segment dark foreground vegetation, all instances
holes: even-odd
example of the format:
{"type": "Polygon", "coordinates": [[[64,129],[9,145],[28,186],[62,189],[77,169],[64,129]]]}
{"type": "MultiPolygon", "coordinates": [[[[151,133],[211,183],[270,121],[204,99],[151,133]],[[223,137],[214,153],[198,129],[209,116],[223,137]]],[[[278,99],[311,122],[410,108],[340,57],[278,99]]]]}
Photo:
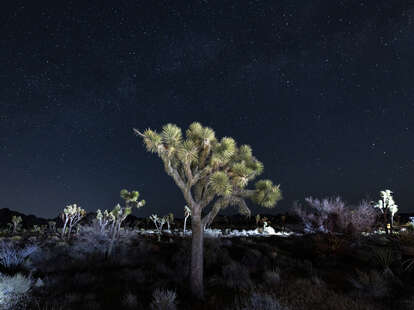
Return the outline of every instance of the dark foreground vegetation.
{"type": "MultiPolygon", "coordinates": [[[[10,230],[4,232],[0,246],[0,270],[3,275],[0,287],[0,301],[5,309],[235,309],[414,309],[413,261],[414,257],[414,234],[409,228],[387,235],[378,233],[354,235],[350,234],[322,233],[281,237],[275,236],[248,238],[205,238],[204,248],[205,298],[203,302],[192,299],[188,282],[191,254],[191,238],[164,233],[159,241],[158,236],[144,235],[130,223],[121,232],[110,257],[106,252],[110,239],[99,230],[99,226],[87,223],[80,226],[70,240],[62,240],[58,234],[46,228],[42,230],[27,230],[12,234],[10,230]]],[[[233,222],[241,225],[241,218],[221,218],[217,222],[227,226],[233,222]]],[[[282,230],[280,217],[272,219],[275,228],[282,230]]],[[[288,219],[285,229],[290,230],[299,227],[288,219]]],[[[254,223],[246,221],[244,227],[251,227],[254,223]]]]}

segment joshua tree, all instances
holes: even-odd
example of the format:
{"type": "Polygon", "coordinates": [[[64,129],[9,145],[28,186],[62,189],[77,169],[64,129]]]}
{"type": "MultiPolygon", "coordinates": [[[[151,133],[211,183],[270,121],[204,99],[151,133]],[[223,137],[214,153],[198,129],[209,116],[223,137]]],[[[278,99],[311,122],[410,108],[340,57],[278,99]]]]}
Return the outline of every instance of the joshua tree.
{"type": "Polygon", "coordinates": [[[186,229],[186,225],[187,219],[191,214],[191,210],[186,204],[184,207],[184,217],[185,215],[184,222],[184,228],[183,230],[185,235],[186,229]]]}
{"type": "Polygon", "coordinates": [[[22,222],[22,220],[21,216],[12,216],[12,221],[11,219],[13,226],[13,232],[12,232],[13,234],[17,232],[19,226],[22,222]]]}
{"type": "Polygon", "coordinates": [[[392,231],[393,223],[393,218],[395,214],[398,210],[398,206],[395,203],[392,196],[393,192],[387,189],[388,190],[380,191],[381,199],[373,206],[376,208],[380,209],[384,216],[385,226],[386,231],[388,232],[387,223],[387,219],[389,216],[391,223],[391,229],[392,231]]]}
{"type": "Polygon", "coordinates": [[[101,233],[105,232],[106,228],[106,227],[110,222],[114,222],[115,219],[114,215],[106,210],[104,210],[103,214],[102,212],[99,208],[96,213],[97,213],[96,216],[101,233]]]}
{"type": "Polygon", "coordinates": [[[256,226],[258,226],[260,222],[261,219],[260,214],[257,214],[255,218],[256,224],[256,226]]]}
{"type": "Polygon", "coordinates": [[[64,223],[61,234],[61,238],[64,239],[66,233],[68,238],[70,238],[71,233],[73,226],[74,226],[86,215],[86,211],[80,207],[79,207],[75,204],[71,205],[68,205],[64,210],[64,211],[61,215],[62,220],[64,223]],[[66,231],[66,227],[67,229],[68,227],[67,232],[66,231]]]}
{"type": "Polygon", "coordinates": [[[158,225],[159,219],[158,215],[154,214],[152,214],[149,218],[154,224],[156,228],[157,231],[159,231],[159,229],[158,225]]]}
{"type": "Polygon", "coordinates": [[[192,293],[199,298],[203,298],[203,227],[209,225],[220,211],[228,206],[238,206],[241,213],[250,215],[250,211],[246,203],[246,199],[250,199],[254,202],[266,207],[273,207],[281,197],[279,186],[275,186],[270,180],[262,180],[257,182],[254,189],[246,189],[247,183],[262,173],[264,165],[253,156],[250,146],[246,145],[237,146],[234,139],[225,137],[220,140],[216,139],[214,131],[210,128],[204,127],[199,123],[195,122],[190,125],[184,138],[180,128],[172,124],[168,124],[164,126],[161,133],[148,129],[142,133],[134,128],[135,133],[142,137],[148,151],[157,154],[162,160],[167,174],[171,177],[182,192],[186,202],[191,210],[192,242],[191,272],[190,277],[192,293]],[[210,211],[202,218],[202,211],[210,207],[210,211]]]}
{"type": "Polygon", "coordinates": [[[174,219],[174,215],[173,213],[169,213],[169,214],[165,216],[165,218],[167,225],[167,229],[170,230],[171,226],[172,223],[173,225],[174,219]]]}
{"type": "Polygon", "coordinates": [[[48,227],[50,232],[55,233],[56,231],[56,222],[54,221],[49,221],[48,223],[48,227]]]}
{"type": "MultiPolygon", "coordinates": [[[[110,232],[111,236],[110,244],[107,255],[110,256],[112,252],[114,242],[120,235],[120,231],[122,222],[132,213],[132,208],[135,207],[139,208],[145,205],[145,200],[138,201],[139,195],[139,191],[132,191],[130,193],[127,189],[122,189],[120,193],[121,198],[125,199],[125,207],[121,207],[118,203],[113,210],[109,214],[105,209],[104,213],[104,217],[107,213],[108,217],[107,221],[108,220],[107,224],[111,221],[112,223],[110,232]]],[[[97,218],[99,222],[98,216],[102,216],[102,212],[101,215],[97,214],[97,218]]]]}
{"type": "Polygon", "coordinates": [[[153,214],[149,217],[151,221],[152,220],[156,228],[158,236],[158,241],[162,240],[161,239],[161,235],[163,226],[167,221],[167,217],[158,217],[158,215],[154,214],[153,214]]]}

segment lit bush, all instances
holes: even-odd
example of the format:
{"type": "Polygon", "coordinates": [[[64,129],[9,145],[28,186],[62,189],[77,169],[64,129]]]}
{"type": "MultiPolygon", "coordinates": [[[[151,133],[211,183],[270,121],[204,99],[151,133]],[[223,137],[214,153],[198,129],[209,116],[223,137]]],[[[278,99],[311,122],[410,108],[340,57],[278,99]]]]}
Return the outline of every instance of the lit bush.
{"type": "Polygon", "coordinates": [[[346,206],[340,197],[330,198],[325,198],[321,200],[310,197],[305,199],[309,206],[305,207],[298,204],[294,205],[294,212],[300,217],[304,224],[306,232],[360,232],[370,230],[376,222],[377,214],[376,210],[367,201],[362,201],[358,206],[354,207],[346,206]]]}
{"type": "Polygon", "coordinates": [[[12,309],[26,297],[31,288],[32,280],[20,274],[13,275],[15,276],[0,275],[0,309],[12,309]]]}
{"type": "Polygon", "coordinates": [[[23,264],[26,259],[39,248],[34,245],[30,245],[23,248],[17,247],[14,243],[1,241],[0,246],[0,264],[4,267],[8,269],[14,269],[18,267],[23,264]]]}
{"type": "Polygon", "coordinates": [[[348,210],[350,221],[351,226],[352,224],[352,229],[356,232],[362,232],[367,231],[371,231],[376,222],[377,216],[377,211],[366,201],[361,201],[359,205],[353,210],[348,210]]]}

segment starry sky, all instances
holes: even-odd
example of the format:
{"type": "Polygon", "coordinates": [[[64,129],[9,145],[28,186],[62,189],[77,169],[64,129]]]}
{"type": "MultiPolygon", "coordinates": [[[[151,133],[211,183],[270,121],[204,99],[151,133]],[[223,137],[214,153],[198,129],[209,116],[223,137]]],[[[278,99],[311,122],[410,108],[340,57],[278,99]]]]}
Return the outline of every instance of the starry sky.
{"type": "MultiPolygon", "coordinates": [[[[394,197],[402,212],[414,211],[413,191],[414,153],[414,4],[399,0],[347,1],[318,0],[242,1],[58,1],[42,2],[17,0],[2,4],[0,15],[0,207],[45,217],[55,217],[67,204],[77,203],[89,211],[112,208],[118,201],[120,188],[137,189],[148,204],[133,214],[139,216],[172,212],[181,218],[184,201],[178,189],[164,171],[160,159],[146,152],[141,140],[134,136],[132,128],[158,128],[167,123],[174,123],[185,129],[193,120],[214,128],[218,137],[232,136],[241,144],[250,144],[256,157],[265,164],[264,176],[281,185],[284,197],[272,213],[287,211],[295,200],[301,201],[308,196],[321,197],[339,195],[351,204],[365,198],[378,200],[380,190],[388,188],[395,192],[394,197]]],[[[253,212],[268,211],[252,206],[253,212]]]]}

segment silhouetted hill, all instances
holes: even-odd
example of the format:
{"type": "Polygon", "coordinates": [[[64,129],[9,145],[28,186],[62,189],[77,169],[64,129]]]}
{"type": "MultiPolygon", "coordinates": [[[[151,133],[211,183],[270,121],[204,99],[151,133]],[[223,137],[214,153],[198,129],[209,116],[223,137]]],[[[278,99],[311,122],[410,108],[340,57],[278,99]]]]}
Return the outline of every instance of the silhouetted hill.
{"type": "Polygon", "coordinates": [[[7,223],[11,223],[11,220],[13,216],[21,216],[22,220],[22,223],[23,227],[28,228],[33,226],[34,225],[46,225],[49,221],[53,220],[51,219],[46,219],[37,217],[34,215],[26,215],[22,213],[8,209],[9,208],[3,208],[1,209],[0,210],[0,226],[3,227],[7,226],[7,223]]]}

